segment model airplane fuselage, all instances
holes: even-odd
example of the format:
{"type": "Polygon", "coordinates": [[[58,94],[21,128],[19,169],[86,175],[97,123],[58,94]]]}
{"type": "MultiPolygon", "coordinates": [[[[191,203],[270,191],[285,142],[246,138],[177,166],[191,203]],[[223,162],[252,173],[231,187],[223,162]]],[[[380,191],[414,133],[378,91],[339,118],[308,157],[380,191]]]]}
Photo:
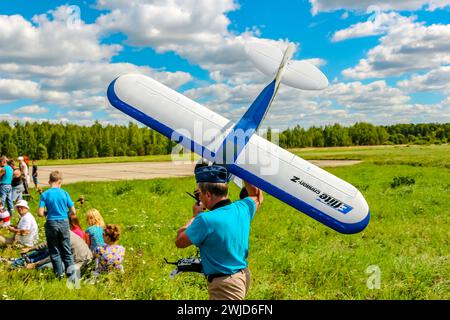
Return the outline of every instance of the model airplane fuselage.
{"type": "Polygon", "coordinates": [[[290,46],[284,54],[279,49],[258,44],[249,45],[249,55],[257,67],[265,73],[274,76],[274,80],[267,85],[238,122],[234,124],[227,119],[153,79],[142,75],[123,75],[114,80],[110,85],[107,93],[110,103],[116,108],[211,162],[226,164],[229,171],[234,175],[253,184],[268,193],[318,221],[339,232],[349,234],[359,232],[367,226],[370,216],[368,205],[363,196],[354,186],[301,158],[260,137],[256,132],[265,116],[281,82],[297,88],[312,90],[320,90],[328,85],[327,79],[318,69],[304,61],[289,61],[292,51],[290,46]]]}

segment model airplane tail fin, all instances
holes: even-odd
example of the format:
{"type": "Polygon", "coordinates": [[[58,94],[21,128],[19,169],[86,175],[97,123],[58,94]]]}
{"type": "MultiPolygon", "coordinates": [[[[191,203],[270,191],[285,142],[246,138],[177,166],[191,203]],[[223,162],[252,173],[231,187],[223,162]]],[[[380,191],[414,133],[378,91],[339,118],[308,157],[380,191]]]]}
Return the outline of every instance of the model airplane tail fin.
{"type": "MultiPolygon", "coordinates": [[[[274,85],[274,89],[269,103],[263,110],[260,106],[261,111],[265,110],[261,117],[259,117],[259,113],[255,112],[253,116],[253,120],[256,124],[255,132],[258,130],[268,111],[278,90],[280,83],[282,83],[282,80],[289,61],[292,57],[295,50],[294,44],[289,43],[284,53],[273,81],[274,85]]],[[[247,114],[249,114],[248,118],[252,117],[252,111],[251,111],[253,104],[252,105],[243,117],[242,119],[245,119],[247,114]]]]}
{"type": "Polygon", "coordinates": [[[216,153],[215,162],[222,164],[233,164],[253,134],[258,130],[270,107],[276,94],[288,64],[288,62],[292,56],[294,51],[294,46],[290,43],[285,51],[279,64],[273,80],[263,90],[254,101],[239,121],[238,121],[225,138],[216,153]]]}
{"type": "Polygon", "coordinates": [[[245,131],[252,130],[257,131],[265,117],[269,109],[278,90],[280,83],[282,83],[282,80],[289,61],[292,57],[295,50],[294,45],[290,43],[287,47],[284,53],[280,62],[276,73],[273,80],[261,93],[247,111],[238,123],[236,124],[235,129],[241,129],[245,131]],[[238,124],[242,121],[241,125],[238,124]]]}
{"type": "Polygon", "coordinates": [[[278,70],[275,76],[275,80],[278,88],[279,84],[280,84],[284,74],[284,72],[287,66],[289,61],[292,57],[295,50],[295,48],[293,44],[289,43],[285,51],[281,62],[278,68],[278,70]]]}

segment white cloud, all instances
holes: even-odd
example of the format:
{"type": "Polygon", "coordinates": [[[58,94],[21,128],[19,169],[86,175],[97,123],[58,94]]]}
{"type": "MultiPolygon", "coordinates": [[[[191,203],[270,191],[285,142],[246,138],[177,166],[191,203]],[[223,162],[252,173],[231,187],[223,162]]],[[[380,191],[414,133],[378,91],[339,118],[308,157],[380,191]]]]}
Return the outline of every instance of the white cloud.
{"type": "Polygon", "coordinates": [[[13,61],[20,64],[57,65],[69,62],[80,61],[107,61],[121,50],[121,45],[103,45],[99,44],[99,33],[100,29],[94,24],[86,24],[81,21],[75,27],[68,22],[68,6],[62,6],[46,14],[33,17],[34,25],[19,15],[0,15],[0,63],[9,63],[13,61]]]}
{"type": "MultiPolygon", "coordinates": [[[[61,6],[45,14],[33,16],[34,24],[19,15],[6,16],[0,14],[0,103],[11,102],[16,100],[29,99],[36,105],[43,105],[50,104],[74,109],[80,112],[96,111],[104,109],[104,99],[108,84],[116,77],[121,74],[131,72],[149,74],[174,86],[178,86],[190,80],[191,76],[186,73],[159,72],[148,67],[139,67],[131,64],[123,63],[111,64],[110,59],[122,49],[120,45],[106,45],[100,44],[101,30],[96,24],[85,24],[83,20],[74,21],[69,6],[61,6]]],[[[43,109],[36,109],[30,111],[38,112],[43,109]]]]}
{"type": "Polygon", "coordinates": [[[68,91],[79,90],[86,90],[98,92],[100,89],[105,91],[110,82],[120,75],[130,73],[138,73],[150,76],[173,88],[177,88],[182,85],[192,80],[192,76],[188,73],[179,71],[175,72],[157,71],[149,67],[143,66],[138,66],[128,63],[83,62],[84,63],[71,63],[55,66],[44,66],[12,64],[0,64],[0,72],[7,72],[16,76],[16,77],[39,78],[43,89],[55,89],[68,91]]]}
{"type": "Polygon", "coordinates": [[[59,123],[59,121],[54,119],[44,118],[25,117],[21,116],[17,116],[10,114],[0,114],[0,121],[8,121],[11,125],[15,122],[19,122],[23,123],[28,122],[37,122],[41,123],[42,122],[46,122],[59,123]]]}
{"type": "Polygon", "coordinates": [[[0,102],[5,102],[12,101],[18,99],[24,99],[31,98],[29,99],[35,98],[39,96],[39,84],[33,81],[28,80],[6,79],[0,79],[0,102]]]}
{"type": "Polygon", "coordinates": [[[395,25],[390,28],[387,34],[380,39],[380,44],[370,50],[365,59],[361,59],[358,64],[354,67],[343,70],[342,74],[346,77],[356,79],[379,78],[394,76],[399,76],[408,72],[433,69],[450,63],[450,25],[435,24],[428,26],[415,22],[409,21],[402,24],[395,25]]]}
{"type": "Polygon", "coordinates": [[[371,6],[377,6],[381,11],[392,10],[406,10],[413,11],[422,9],[424,7],[431,11],[450,5],[450,0],[375,0],[377,1],[369,0],[361,0],[357,1],[351,0],[309,0],[312,7],[311,11],[314,16],[320,12],[330,12],[342,9],[364,12],[371,6]]]}
{"type": "Polygon", "coordinates": [[[415,19],[415,17],[409,17],[411,18],[404,17],[395,12],[391,12],[387,13],[380,13],[375,16],[373,20],[371,20],[355,24],[345,29],[337,31],[333,34],[332,39],[333,42],[336,42],[354,38],[385,34],[392,28],[400,26],[406,23],[409,23],[415,19]]]}
{"type": "Polygon", "coordinates": [[[447,97],[443,100],[442,100],[440,104],[443,106],[448,108],[450,114],[450,97],[447,97]]]}
{"type": "Polygon", "coordinates": [[[107,110],[108,118],[104,119],[107,123],[121,125],[126,125],[131,122],[136,124],[140,126],[144,125],[133,118],[123,113],[118,111],[118,110],[111,106],[107,108],[107,110]]]}
{"type": "Polygon", "coordinates": [[[418,92],[433,91],[442,92],[446,94],[450,94],[450,66],[443,66],[433,70],[422,75],[414,75],[410,78],[406,80],[398,81],[397,86],[408,92],[418,92]]]}
{"type": "Polygon", "coordinates": [[[48,109],[43,107],[41,107],[38,105],[28,105],[19,108],[14,111],[15,114],[43,114],[48,112],[48,109]]]}
{"type": "Polygon", "coordinates": [[[436,9],[440,9],[444,8],[448,6],[450,6],[450,0],[431,0],[428,6],[427,11],[435,11],[436,9]]]}
{"type": "MultiPolygon", "coordinates": [[[[16,80],[9,84],[10,90],[21,88],[16,83],[34,84],[35,90],[23,89],[24,93],[17,93],[13,96],[9,95],[10,100],[29,97],[40,103],[53,104],[63,107],[68,107],[87,110],[98,111],[104,109],[104,100],[107,88],[111,81],[122,74],[131,73],[138,73],[150,76],[174,89],[192,80],[192,76],[184,72],[173,72],[157,71],[148,67],[141,67],[127,63],[103,63],[86,62],[82,63],[73,63],[57,66],[44,66],[9,64],[0,64],[0,72],[7,72],[12,76],[16,77],[33,78],[39,79],[39,84],[25,80],[16,80]]],[[[2,87],[0,79],[0,93],[2,87]]]]}
{"type": "Polygon", "coordinates": [[[141,1],[135,0],[131,1],[98,1],[99,7],[112,11],[98,18],[97,24],[104,32],[122,32],[128,36],[128,43],[137,46],[151,46],[161,53],[173,49],[173,43],[177,46],[184,44],[194,45],[219,44],[223,35],[227,33],[227,28],[230,22],[225,13],[235,10],[237,6],[233,0],[216,0],[213,5],[209,0],[203,0],[141,1]]]}
{"type": "Polygon", "coordinates": [[[359,110],[373,111],[377,112],[381,109],[391,110],[392,107],[405,105],[410,99],[410,97],[406,95],[400,90],[396,88],[389,87],[384,80],[380,81],[375,81],[368,84],[362,84],[361,82],[339,83],[334,84],[327,89],[326,89],[324,94],[327,98],[336,100],[339,105],[348,109],[359,110]]]}
{"type": "Polygon", "coordinates": [[[403,106],[400,108],[395,108],[390,112],[386,112],[380,115],[381,120],[388,124],[393,123],[425,123],[423,122],[432,123],[446,123],[450,122],[450,108],[439,103],[437,104],[412,104],[403,106]]]}
{"type": "Polygon", "coordinates": [[[88,118],[92,117],[93,113],[90,111],[69,111],[66,115],[70,117],[70,119],[76,118],[74,119],[84,118],[88,118]]]}
{"type": "MultiPolygon", "coordinates": [[[[258,39],[249,34],[243,34],[238,36],[230,36],[224,39],[223,43],[217,45],[213,45],[203,48],[198,48],[187,46],[179,47],[179,54],[186,57],[194,63],[198,64],[203,68],[209,71],[212,78],[218,82],[225,82],[233,85],[256,83],[265,83],[269,78],[257,70],[245,52],[245,46],[247,42],[259,42],[279,47],[284,50],[287,45],[287,41],[281,40],[277,41],[266,39],[258,39]]],[[[323,61],[319,59],[315,59],[316,62],[323,61]]]]}
{"type": "Polygon", "coordinates": [[[283,128],[287,125],[292,126],[299,124],[304,127],[317,126],[338,123],[344,125],[351,125],[359,121],[369,122],[376,124],[387,124],[399,122],[409,119],[414,122],[423,122],[423,118],[428,119],[438,119],[437,113],[434,112],[436,105],[417,105],[411,104],[411,98],[397,88],[388,86],[385,81],[375,81],[370,83],[352,82],[348,83],[336,82],[317,94],[317,92],[310,92],[284,88],[275,99],[274,104],[267,118],[267,122],[274,126],[283,128]]]}
{"type": "MultiPolygon", "coordinates": [[[[416,104],[411,102],[411,98],[398,88],[391,87],[384,81],[376,81],[366,84],[357,81],[348,83],[336,82],[323,91],[315,92],[298,90],[282,85],[262,126],[282,129],[299,124],[303,127],[318,126],[337,123],[344,125],[351,125],[359,121],[363,121],[378,124],[389,124],[410,122],[414,123],[425,122],[448,122],[450,115],[450,100],[437,104],[416,104]]],[[[245,112],[251,103],[262,89],[262,85],[242,85],[233,86],[222,84],[214,84],[184,92],[192,99],[202,103],[201,99],[205,98],[207,107],[233,121],[237,121],[245,112]]]]}
{"type": "MultiPolygon", "coordinates": [[[[246,57],[243,46],[245,41],[242,37],[230,34],[227,29],[230,22],[225,13],[235,9],[236,5],[230,0],[215,1],[213,6],[209,1],[183,1],[164,2],[132,1],[129,6],[127,1],[115,1],[111,3],[104,1],[99,1],[100,8],[112,10],[98,18],[97,23],[104,33],[123,32],[128,37],[127,42],[133,46],[144,47],[153,47],[157,52],[162,53],[172,51],[211,72],[216,79],[230,78],[222,73],[231,65],[239,64],[230,69],[235,70],[241,68],[244,63],[236,63],[243,60],[236,57],[246,57]],[[135,22],[131,25],[129,21],[135,22]]],[[[247,63],[247,68],[251,65],[247,63]]]]}
{"type": "Polygon", "coordinates": [[[340,19],[343,20],[347,19],[349,16],[349,15],[348,11],[346,11],[341,15],[340,19]]]}
{"type": "Polygon", "coordinates": [[[438,105],[438,109],[437,107],[436,113],[439,112],[440,116],[440,120],[435,122],[448,123],[450,122],[450,97],[447,97],[441,101],[438,105]]]}
{"type": "Polygon", "coordinates": [[[311,59],[303,59],[306,61],[316,66],[316,67],[320,67],[326,65],[327,63],[327,61],[323,59],[319,58],[313,58],[311,59]]]}
{"type": "Polygon", "coordinates": [[[442,103],[436,104],[417,104],[411,102],[411,98],[398,88],[388,86],[385,81],[375,81],[367,84],[362,84],[361,82],[341,83],[335,83],[328,88],[324,90],[323,97],[335,101],[336,105],[346,111],[343,122],[340,117],[337,122],[341,123],[352,124],[358,121],[363,121],[382,125],[398,123],[406,123],[435,122],[444,123],[450,121],[450,113],[442,103]]]}
{"type": "MultiPolygon", "coordinates": [[[[101,0],[97,2],[99,8],[111,10],[97,19],[97,23],[104,33],[122,32],[128,37],[127,42],[133,46],[142,47],[153,47],[157,52],[162,53],[171,51],[188,60],[191,64],[198,65],[209,72],[211,79],[217,82],[223,82],[235,84],[254,82],[260,82],[267,78],[262,76],[253,66],[246,55],[244,47],[247,41],[258,41],[280,46],[285,48],[287,41],[283,40],[276,41],[267,39],[257,39],[258,30],[253,29],[240,34],[231,33],[228,29],[230,22],[226,14],[238,8],[237,4],[232,0],[216,0],[212,6],[210,0],[199,0],[147,1],[142,0],[124,1],[116,0],[111,2],[101,0]],[[133,20],[133,24],[128,23],[133,20]]],[[[324,64],[324,59],[313,58],[314,62],[324,64]]]]}

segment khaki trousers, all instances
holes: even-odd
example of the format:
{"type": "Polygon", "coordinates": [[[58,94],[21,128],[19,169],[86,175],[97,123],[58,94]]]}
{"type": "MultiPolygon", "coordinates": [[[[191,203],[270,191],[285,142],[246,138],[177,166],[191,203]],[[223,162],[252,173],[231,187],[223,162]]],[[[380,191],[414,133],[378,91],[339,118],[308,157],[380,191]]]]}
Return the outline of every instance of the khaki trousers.
{"type": "Polygon", "coordinates": [[[250,279],[251,275],[249,270],[250,269],[246,268],[234,274],[221,277],[214,278],[212,282],[208,282],[208,291],[210,300],[244,300],[248,292],[250,285],[250,279]]]}

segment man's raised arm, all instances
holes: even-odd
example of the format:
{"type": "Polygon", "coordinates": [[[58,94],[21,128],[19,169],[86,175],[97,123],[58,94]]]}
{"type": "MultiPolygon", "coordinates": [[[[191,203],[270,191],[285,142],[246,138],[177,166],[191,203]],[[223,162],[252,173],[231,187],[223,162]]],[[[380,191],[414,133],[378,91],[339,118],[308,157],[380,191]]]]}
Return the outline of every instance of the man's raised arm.
{"type": "Polygon", "coordinates": [[[248,194],[248,197],[252,198],[255,202],[256,204],[256,210],[258,210],[263,201],[263,191],[251,184],[246,181],[244,181],[245,186],[248,194]]]}

